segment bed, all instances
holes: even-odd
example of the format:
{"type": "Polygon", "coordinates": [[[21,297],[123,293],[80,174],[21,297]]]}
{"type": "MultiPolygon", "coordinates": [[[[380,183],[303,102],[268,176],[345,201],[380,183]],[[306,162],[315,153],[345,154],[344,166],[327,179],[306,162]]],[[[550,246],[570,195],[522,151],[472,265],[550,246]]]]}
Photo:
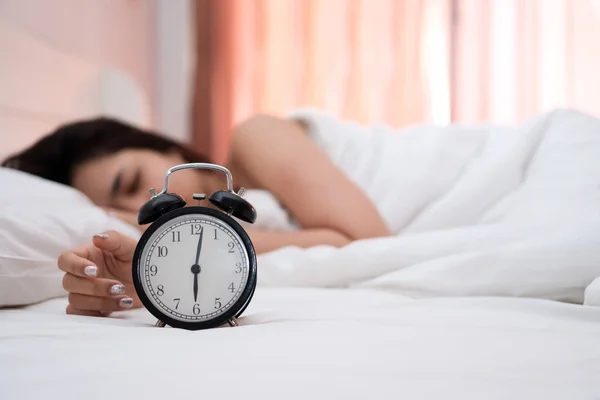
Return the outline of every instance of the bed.
{"type": "Polygon", "coordinates": [[[2,311],[0,315],[1,394],[4,399],[104,399],[113,397],[153,399],[214,398],[298,399],[315,398],[516,399],[596,399],[600,391],[598,373],[600,355],[598,310],[537,299],[485,298],[458,298],[415,300],[378,291],[301,288],[259,288],[240,327],[193,332],[153,327],[153,319],[144,310],[128,313],[120,318],[103,319],[63,315],[65,300],[57,299],[23,309],[2,311]]]}
{"type": "MultiPolygon", "coordinates": [[[[488,225],[408,232],[400,237],[359,241],[340,250],[324,246],[306,250],[286,248],[259,257],[259,284],[254,299],[237,326],[194,332],[154,326],[154,318],[144,309],[116,314],[113,318],[78,317],[65,315],[66,300],[60,286],[61,275],[55,267],[55,255],[107,227],[125,230],[133,236],[137,232],[104,214],[76,192],[7,171],[0,171],[0,181],[12,189],[2,194],[0,217],[0,376],[0,399],[178,399],[182,398],[257,399],[355,398],[476,399],[600,399],[600,244],[599,223],[593,218],[569,219],[570,224],[488,225]],[[42,203],[33,194],[45,193],[42,203]]],[[[10,150],[22,147],[64,119],[105,112],[143,124],[145,104],[135,85],[116,71],[107,71],[44,47],[22,33],[0,24],[0,50],[17,44],[49,71],[67,70],[82,79],[67,79],[59,72],[38,82],[27,79],[19,72],[23,61],[0,64],[0,140],[17,137],[10,150]],[[30,91],[35,83],[37,105],[10,101],[16,91],[30,91]],[[45,106],[57,97],[57,86],[61,97],[49,114],[45,106]]],[[[266,227],[281,223],[282,212],[264,192],[249,193],[266,227]]]]}

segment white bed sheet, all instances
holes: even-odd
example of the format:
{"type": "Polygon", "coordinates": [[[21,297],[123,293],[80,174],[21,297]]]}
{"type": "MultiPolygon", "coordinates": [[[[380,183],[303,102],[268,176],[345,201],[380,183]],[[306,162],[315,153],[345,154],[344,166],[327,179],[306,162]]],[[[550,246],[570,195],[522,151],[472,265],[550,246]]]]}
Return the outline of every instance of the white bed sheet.
{"type": "Polygon", "coordinates": [[[144,309],[121,314],[118,318],[95,318],[64,315],[65,299],[56,299],[21,310],[0,310],[0,399],[139,399],[152,400],[201,398],[206,399],[364,399],[368,398],[445,399],[600,399],[600,308],[536,299],[514,298],[444,298],[415,300],[381,291],[359,289],[258,288],[255,298],[238,328],[224,328],[194,332],[152,326],[153,319],[144,309]]]}

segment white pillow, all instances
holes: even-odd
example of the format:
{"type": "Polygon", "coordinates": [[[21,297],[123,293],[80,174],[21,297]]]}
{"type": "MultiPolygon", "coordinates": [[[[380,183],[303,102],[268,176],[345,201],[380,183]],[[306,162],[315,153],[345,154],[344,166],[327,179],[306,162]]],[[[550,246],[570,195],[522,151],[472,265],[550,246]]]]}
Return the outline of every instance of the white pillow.
{"type": "Polygon", "coordinates": [[[91,240],[93,235],[111,229],[118,230],[137,239],[141,236],[138,229],[106,214],[102,209],[96,206],[85,196],[75,189],[15,170],[0,167],[0,278],[0,307],[26,305],[66,295],[62,287],[62,273],[57,266],[57,258],[60,253],[91,240]]]}

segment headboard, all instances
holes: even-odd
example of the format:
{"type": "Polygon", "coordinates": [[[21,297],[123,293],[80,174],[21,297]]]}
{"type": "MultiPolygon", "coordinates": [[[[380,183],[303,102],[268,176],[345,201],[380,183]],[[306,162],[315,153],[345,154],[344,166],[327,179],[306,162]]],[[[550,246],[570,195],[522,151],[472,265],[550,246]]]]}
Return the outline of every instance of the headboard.
{"type": "Polygon", "coordinates": [[[150,120],[148,98],[139,85],[130,77],[116,69],[93,65],[70,54],[63,53],[50,47],[0,18],[0,159],[30,144],[60,124],[76,119],[100,115],[107,115],[117,117],[138,125],[147,126],[150,120]]]}

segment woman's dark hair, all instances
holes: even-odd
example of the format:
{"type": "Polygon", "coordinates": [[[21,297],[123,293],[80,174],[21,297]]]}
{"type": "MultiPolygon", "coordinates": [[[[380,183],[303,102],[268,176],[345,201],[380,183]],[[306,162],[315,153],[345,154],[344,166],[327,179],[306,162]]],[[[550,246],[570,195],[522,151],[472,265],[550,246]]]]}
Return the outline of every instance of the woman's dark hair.
{"type": "Polygon", "coordinates": [[[101,117],[87,120],[78,121],[60,126],[52,132],[21,152],[13,155],[3,161],[2,166],[19,170],[53,181],[67,185],[71,185],[72,174],[76,166],[101,156],[110,155],[125,149],[142,149],[158,151],[162,153],[177,152],[184,158],[185,162],[210,162],[207,157],[182,144],[151,131],[144,130],[112,118],[101,117]]]}

